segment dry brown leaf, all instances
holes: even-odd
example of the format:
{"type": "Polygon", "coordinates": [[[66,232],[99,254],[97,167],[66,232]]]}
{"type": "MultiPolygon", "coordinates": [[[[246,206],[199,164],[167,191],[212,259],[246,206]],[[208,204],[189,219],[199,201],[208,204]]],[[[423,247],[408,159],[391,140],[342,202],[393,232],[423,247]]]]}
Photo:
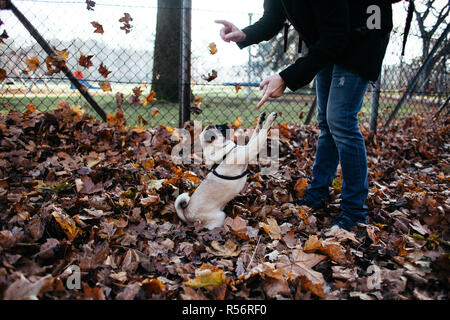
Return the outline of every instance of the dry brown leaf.
{"type": "Polygon", "coordinates": [[[208,247],[206,248],[207,252],[208,252],[216,256],[224,257],[228,258],[230,257],[234,257],[239,255],[240,251],[235,243],[230,240],[227,240],[224,245],[220,245],[220,243],[216,241],[212,241],[211,244],[212,248],[216,250],[213,250],[208,247]]]}
{"type": "Polygon", "coordinates": [[[267,217],[267,223],[262,223],[262,222],[259,224],[263,229],[271,238],[273,240],[280,240],[281,238],[281,230],[277,223],[277,222],[273,217],[269,217],[268,219],[267,217]]]}

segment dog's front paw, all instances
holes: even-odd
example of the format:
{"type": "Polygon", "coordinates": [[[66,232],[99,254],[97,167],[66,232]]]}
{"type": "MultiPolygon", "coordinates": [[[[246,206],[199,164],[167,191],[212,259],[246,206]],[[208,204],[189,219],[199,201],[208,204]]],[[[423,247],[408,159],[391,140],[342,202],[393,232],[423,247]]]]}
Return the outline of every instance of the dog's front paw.
{"type": "Polygon", "coordinates": [[[260,128],[262,128],[264,122],[266,118],[266,114],[267,113],[263,112],[259,115],[257,127],[260,128]]]}
{"type": "Polygon", "coordinates": [[[268,129],[268,127],[269,129],[277,117],[278,115],[278,113],[276,112],[272,112],[267,119],[267,120],[264,125],[264,128],[268,129]]]}

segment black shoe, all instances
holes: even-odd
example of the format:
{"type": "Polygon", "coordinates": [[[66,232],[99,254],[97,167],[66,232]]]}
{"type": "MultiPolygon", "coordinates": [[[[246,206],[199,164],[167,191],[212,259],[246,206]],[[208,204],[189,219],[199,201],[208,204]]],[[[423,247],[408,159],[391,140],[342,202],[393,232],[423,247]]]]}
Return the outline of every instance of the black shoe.
{"type": "Polygon", "coordinates": [[[323,203],[324,202],[318,203],[316,203],[306,198],[302,198],[302,199],[297,200],[296,204],[300,206],[306,206],[313,209],[320,209],[325,207],[323,203]]]}

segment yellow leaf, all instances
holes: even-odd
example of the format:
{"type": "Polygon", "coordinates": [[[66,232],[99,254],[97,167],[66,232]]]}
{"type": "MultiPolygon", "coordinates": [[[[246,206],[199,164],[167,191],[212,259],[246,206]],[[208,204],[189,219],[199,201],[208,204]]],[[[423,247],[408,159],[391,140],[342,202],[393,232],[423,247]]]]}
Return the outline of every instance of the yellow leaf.
{"type": "Polygon", "coordinates": [[[67,49],[63,49],[65,50],[55,50],[56,56],[56,60],[61,61],[66,61],[68,58],[69,54],[67,49]]]}
{"type": "Polygon", "coordinates": [[[198,183],[200,183],[200,178],[198,178],[196,174],[190,171],[185,171],[182,176],[182,179],[185,180],[190,180],[197,184],[198,183]]]}
{"type": "Polygon", "coordinates": [[[72,106],[70,107],[73,112],[79,116],[81,116],[86,112],[79,106],[72,106]]]}
{"type": "Polygon", "coordinates": [[[196,288],[206,287],[213,286],[219,286],[225,283],[226,278],[222,270],[216,267],[212,266],[207,266],[203,265],[200,269],[196,270],[196,274],[195,278],[188,281],[184,282],[185,285],[196,288]]]}
{"type": "Polygon", "coordinates": [[[238,127],[242,125],[243,123],[243,122],[240,117],[237,117],[237,118],[234,123],[235,126],[238,127]]]}
{"type": "Polygon", "coordinates": [[[37,57],[33,57],[31,58],[26,58],[26,64],[28,65],[29,71],[33,71],[37,70],[41,63],[37,57]]]}
{"type": "Polygon", "coordinates": [[[66,214],[62,212],[55,211],[51,213],[55,219],[61,227],[68,238],[69,240],[73,240],[74,239],[79,235],[80,235],[84,232],[79,228],[77,227],[75,222],[71,217],[66,214]]]}
{"type": "Polygon", "coordinates": [[[147,159],[141,162],[141,165],[144,169],[149,170],[153,169],[155,164],[154,159],[150,158],[148,159],[147,159]]]}
{"type": "Polygon", "coordinates": [[[99,81],[98,83],[102,90],[102,91],[107,92],[112,92],[112,89],[110,84],[109,81],[105,80],[107,81],[99,81]]]}
{"type": "Polygon", "coordinates": [[[213,55],[217,53],[217,47],[215,43],[210,43],[209,46],[209,50],[211,55],[213,55]]]}

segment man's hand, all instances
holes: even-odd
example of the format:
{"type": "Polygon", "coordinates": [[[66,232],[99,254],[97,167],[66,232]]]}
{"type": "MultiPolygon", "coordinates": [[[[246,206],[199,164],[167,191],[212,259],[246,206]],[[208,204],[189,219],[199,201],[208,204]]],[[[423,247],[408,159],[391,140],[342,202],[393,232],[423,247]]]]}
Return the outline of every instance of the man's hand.
{"type": "Polygon", "coordinates": [[[284,92],[286,88],[286,85],[284,81],[281,77],[281,76],[277,74],[268,77],[263,80],[260,85],[260,90],[264,90],[262,99],[260,101],[257,106],[257,109],[261,109],[260,108],[269,98],[269,97],[273,98],[277,98],[283,95],[284,92]]]}
{"type": "Polygon", "coordinates": [[[223,20],[216,20],[215,22],[224,26],[220,31],[220,35],[222,39],[226,42],[231,42],[229,41],[238,42],[245,40],[246,36],[246,34],[231,23],[227,21],[223,20]]]}

